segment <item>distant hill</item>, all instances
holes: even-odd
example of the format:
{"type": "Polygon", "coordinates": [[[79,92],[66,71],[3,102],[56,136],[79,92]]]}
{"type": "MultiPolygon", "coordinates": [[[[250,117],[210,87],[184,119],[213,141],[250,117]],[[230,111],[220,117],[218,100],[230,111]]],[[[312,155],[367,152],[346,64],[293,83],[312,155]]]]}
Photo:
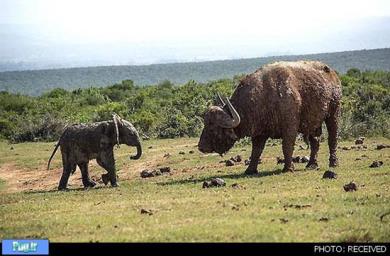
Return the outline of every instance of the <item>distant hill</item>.
{"type": "Polygon", "coordinates": [[[230,78],[238,74],[247,73],[252,72],[261,66],[271,62],[283,60],[319,60],[328,64],[339,72],[344,73],[351,68],[358,68],[362,70],[381,70],[390,71],[390,48],[383,49],[364,50],[317,54],[284,56],[228,60],[201,62],[147,65],[141,66],[109,66],[76,68],[45,70],[0,72],[0,91],[18,92],[22,94],[39,95],[54,88],[61,87],[69,90],[94,86],[104,86],[113,84],[127,79],[131,79],[138,85],[146,85],[155,84],[167,79],[175,83],[184,83],[190,80],[195,80],[201,82],[224,78],[230,78]]]}

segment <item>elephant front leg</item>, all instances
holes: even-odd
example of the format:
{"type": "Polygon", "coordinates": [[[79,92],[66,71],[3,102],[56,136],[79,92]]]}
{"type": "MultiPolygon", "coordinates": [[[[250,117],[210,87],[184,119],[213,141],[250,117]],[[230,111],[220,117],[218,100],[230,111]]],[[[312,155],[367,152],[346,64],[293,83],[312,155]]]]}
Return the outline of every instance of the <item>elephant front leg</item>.
{"type": "Polygon", "coordinates": [[[89,175],[88,168],[88,163],[80,163],[78,165],[81,171],[82,175],[82,181],[85,188],[92,187],[93,187],[97,184],[95,182],[91,180],[89,175]]]}
{"type": "Polygon", "coordinates": [[[265,143],[267,139],[266,137],[257,136],[252,138],[252,149],[250,163],[248,167],[245,171],[245,174],[249,174],[249,175],[258,173],[257,167],[258,165],[259,159],[261,155],[265,145],[265,143]]]}
{"type": "Polygon", "coordinates": [[[117,179],[116,171],[115,162],[112,150],[108,151],[104,151],[100,153],[100,155],[97,159],[98,164],[105,169],[108,173],[102,175],[102,179],[105,185],[107,185],[109,181],[110,182],[112,187],[116,187],[119,186],[117,179]]]}

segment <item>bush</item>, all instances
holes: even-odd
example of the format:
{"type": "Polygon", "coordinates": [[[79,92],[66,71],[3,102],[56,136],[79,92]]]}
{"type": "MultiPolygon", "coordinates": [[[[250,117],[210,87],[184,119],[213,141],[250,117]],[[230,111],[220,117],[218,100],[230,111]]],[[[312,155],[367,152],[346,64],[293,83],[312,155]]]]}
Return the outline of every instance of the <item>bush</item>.
{"type": "MultiPolygon", "coordinates": [[[[222,79],[205,83],[199,83],[192,80],[182,85],[175,85],[169,81],[163,81],[157,85],[141,87],[135,86],[131,80],[125,80],[120,83],[103,88],[96,88],[78,89],[71,92],[58,88],[46,93],[40,97],[34,97],[0,92],[0,136],[16,142],[43,140],[56,140],[60,136],[63,126],[67,123],[75,123],[110,120],[114,112],[133,123],[140,133],[150,137],[171,138],[186,136],[199,136],[203,126],[202,116],[209,106],[215,103],[217,92],[227,96],[231,95],[241,76],[237,76],[233,79],[222,79]]],[[[343,93],[340,126],[340,136],[344,138],[362,136],[390,136],[390,72],[379,71],[363,72],[357,69],[352,69],[341,77],[343,93]]]]}
{"type": "Polygon", "coordinates": [[[64,97],[70,93],[66,90],[61,88],[56,88],[51,91],[44,94],[43,93],[43,97],[54,98],[59,98],[64,97]]]}
{"type": "Polygon", "coordinates": [[[180,110],[173,108],[172,108],[165,111],[163,112],[167,113],[165,117],[165,118],[161,124],[158,129],[158,137],[161,138],[169,138],[182,137],[186,135],[188,135],[188,119],[182,114],[180,110]]]}
{"type": "Polygon", "coordinates": [[[102,105],[98,106],[95,112],[95,114],[93,120],[96,121],[100,121],[111,120],[112,118],[112,114],[115,113],[119,115],[120,117],[125,118],[127,115],[127,108],[125,104],[123,103],[112,102],[102,105]]]}
{"type": "Polygon", "coordinates": [[[60,120],[50,115],[46,115],[39,119],[32,118],[24,119],[18,122],[19,126],[14,130],[10,136],[10,141],[13,142],[36,141],[49,141],[58,140],[62,133],[64,128],[65,128],[66,124],[64,120],[60,120]]]}

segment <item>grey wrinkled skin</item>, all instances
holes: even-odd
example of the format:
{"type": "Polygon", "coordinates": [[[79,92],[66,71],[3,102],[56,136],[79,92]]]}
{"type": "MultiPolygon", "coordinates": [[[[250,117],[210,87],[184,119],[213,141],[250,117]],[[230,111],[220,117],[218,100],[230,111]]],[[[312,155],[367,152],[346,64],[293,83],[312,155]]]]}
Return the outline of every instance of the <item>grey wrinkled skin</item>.
{"type": "MultiPolygon", "coordinates": [[[[77,166],[81,169],[82,179],[84,187],[93,187],[97,184],[90,179],[88,171],[88,164],[90,160],[95,159],[99,165],[105,169],[108,173],[102,175],[103,182],[106,184],[110,182],[113,187],[118,186],[113,148],[118,142],[114,120],[87,124],[77,124],[70,126],[65,129],[50,158],[48,164],[49,170],[50,162],[58,147],[60,147],[62,156],[63,170],[62,176],[59,183],[58,189],[62,190],[66,189],[70,174],[75,172],[77,166]]],[[[125,144],[129,146],[137,147],[137,154],[130,159],[139,159],[142,154],[142,150],[138,133],[131,123],[118,117],[117,124],[119,135],[119,144],[125,144]]]]}
{"type": "Polygon", "coordinates": [[[258,160],[261,155],[267,138],[282,139],[282,148],[285,161],[284,170],[293,171],[292,157],[296,138],[298,133],[302,133],[304,139],[309,142],[311,153],[307,168],[317,168],[317,155],[319,148],[319,138],[322,133],[322,125],[324,121],[328,130],[329,166],[334,167],[339,163],[336,154],[340,107],[342,94],[340,81],[336,72],[324,63],[316,61],[299,61],[297,62],[278,62],[264,66],[253,73],[246,76],[241,80],[230,99],[231,104],[240,117],[239,125],[226,128],[220,124],[227,123],[226,119],[232,118],[232,114],[226,106],[211,106],[204,116],[204,128],[198,144],[199,150],[204,153],[216,152],[220,154],[226,153],[238,139],[245,137],[252,137],[252,148],[251,161],[245,173],[250,174],[257,173],[258,160]]]}

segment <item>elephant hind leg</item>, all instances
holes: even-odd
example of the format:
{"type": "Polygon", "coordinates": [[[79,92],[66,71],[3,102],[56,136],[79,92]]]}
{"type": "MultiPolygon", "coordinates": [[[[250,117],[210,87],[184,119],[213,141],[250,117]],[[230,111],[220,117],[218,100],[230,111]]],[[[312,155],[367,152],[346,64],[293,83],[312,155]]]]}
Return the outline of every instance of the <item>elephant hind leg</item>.
{"type": "Polygon", "coordinates": [[[86,163],[79,163],[78,165],[81,171],[82,177],[82,181],[85,188],[92,187],[93,187],[97,184],[95,182],[91,180],[89,175],[88,168],[88,162],[86,163]]]}
{"type": "Polygon", "coordinates": [[[68,180],[72,169],[70,164],[66,163],[63,167],[63,172],[58,186],[58,190],[66,190],[67,188],[68,180]]]}

